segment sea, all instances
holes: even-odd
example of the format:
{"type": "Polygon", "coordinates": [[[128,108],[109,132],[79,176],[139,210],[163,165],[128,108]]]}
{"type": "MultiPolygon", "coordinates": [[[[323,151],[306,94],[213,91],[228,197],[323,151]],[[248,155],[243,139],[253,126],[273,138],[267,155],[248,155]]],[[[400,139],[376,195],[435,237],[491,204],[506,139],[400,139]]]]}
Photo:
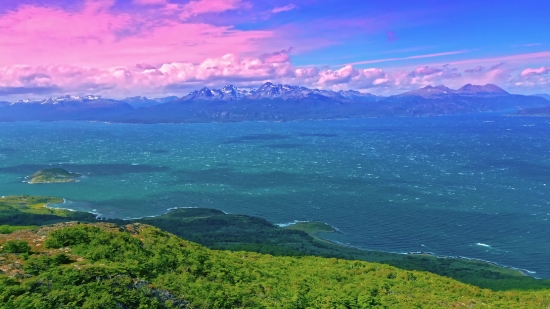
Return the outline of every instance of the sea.
{"type": "Polygon", "coordinates": [[[427,252],[440,256],[458,256],[489,261],[524,270],[537,278],[550,278],[550,119],[491,115],[470,116],[408,117],[288,122],[260,122],[181,124],[120,124],[89,122],[16,122],[0,123],[0,195],[44,195],[64,198],[67,202],[57,206],[96,214],[100,217],[126,219],[160,215],[175,207],[202,207],[218,209],[227,213],[253,215],[281,225],[299,221],[319,221],[332,225],[338,232],[322,234],[327,240],[358,248],[402,253],[427,252]],[[85,175],[78,183],[28,185],[24,177],[47,167],[60,167],[85,175]]]}

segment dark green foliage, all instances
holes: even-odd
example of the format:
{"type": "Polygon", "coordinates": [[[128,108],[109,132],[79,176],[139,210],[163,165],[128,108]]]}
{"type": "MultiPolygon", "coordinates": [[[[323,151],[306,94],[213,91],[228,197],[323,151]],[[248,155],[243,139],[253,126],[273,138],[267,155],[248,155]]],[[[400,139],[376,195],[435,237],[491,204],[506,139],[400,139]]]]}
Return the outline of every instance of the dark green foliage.
{"type": "Polygon", "coordinates": [[[82,271],[66,268],[58,271],[53,270],[47,273],[47,277],[34,278],[21,284],[5,280],[10,286],[6,286],[0,280],[0,304],[4,304],[2,308],[85,308],[148,308],[157,309],[188,308],[188,302],[176,297],[168,291],[151,287],[145,282],[127,276],[114,274],[108,269],[95,268],[82,271]]]}
{"type": "Polygon", "coordinates": [[[29,245],[26,241],[14,240],[10,240],[3,244],[2,251],[2,253],[28,253],[32,250],[31,249],[29,245]]]}
{"type": "Polygon", "coordinates": [[[53,256],[42,256],[28,259],[24,264],[24,270],[28,273],[33,275],[37,275],[42,272],[57,266],[70,263],[72,261],[68,255],[61,253],[62,254],[57,254],[53,256]]]}
{"type": "Polygon", "coordinates": [[[84,225],[79,228],[57,230],[51,233],[44,244],[48,248],[59,248],[69,246],[82,244],[86,244],[90,242],[92,236],[100,231],[98,227],[85,226],[84,225]]]}

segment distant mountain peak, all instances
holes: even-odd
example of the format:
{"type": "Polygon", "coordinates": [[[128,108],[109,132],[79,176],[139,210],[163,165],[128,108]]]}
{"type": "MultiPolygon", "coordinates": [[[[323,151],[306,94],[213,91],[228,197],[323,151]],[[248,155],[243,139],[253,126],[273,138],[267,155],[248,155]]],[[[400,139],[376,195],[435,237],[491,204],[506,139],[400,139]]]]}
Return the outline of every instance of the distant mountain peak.
{"type": "Polygon", "coordinates": [[[221,90],[223,92],[229,94],[236,94],[238,90],[236,87],[230,84],[226,84],[221,90]]]}
{"type": "Polygon", "coordinates": [[[424,89],[429,89],[427,90],[434,89],[446,91],[451,91],[453,90],[443,85],[431,86],[433,85],[429,85],[423,88],[424,89]]]}
{"type": "Polygon", "coordinates": [[[469,96],[473,95],[484,96],[496,96],[509,95],[509,93],[494,84],[478,85],[467,84],[457,90],[452,89],[442,85],[435,86],[429,85],[422,88],[403,93],[404,94],[396,95],[399,97],[414,96],[418,96],[427,98],[434,97],[432,98],[440,97],[448,95],[465,95],[469,96]]]}
{"type": "Polygon", "coordinates": [[[336,91],[312,89],[300,86],[295,86],[287,84],[275,84],[271,82],[266,82],[254,90],[238,88],[231,84],[227,84],[219,90],[215,89],[203,88],[192,92],[182,98],[181,101],[204,100],[208,101],[215,100],[227,101],[240,100],[269,99],[281,99],[285,100],[290,99],[330,99],[344,101],[354,100],[371,101],[376,100],[379,98],[371,94],[358,92],[359,91],[349,90],[334,92],[336,91]]]}
{"type": "Polygon", "coordinates": [[[510,94],[501,88],[493,84],[479,85],[465,84],[467,85],[465,85],[456,91],[465,94],[494,94],[506,95],[510,94]]]}
{"type": "Polygon", "coordinates": [[[66,95],[62,96],[51,97],[46,99],[40,100],[32,100],[26,99],[17,101],[11,104],[52,104],[73,103],[77,102],[81,103],[93,101],[100,101],[98,100],[107,101],[113,101],[113,100],[101,97],[102,96],[94,95],[77,96],[75,95],[66,95]]]}
{"type": "Polygon", "coordinates": [[[455,92],[456,91],[445,86],[441,85],[435,86],[429,85],[422,88],[403,93],[404,94],[397,95],[401,97],[412,96],[426,97],[426,98],[430,97],[434,97],[447,95],[451,94],[455,92]]]}

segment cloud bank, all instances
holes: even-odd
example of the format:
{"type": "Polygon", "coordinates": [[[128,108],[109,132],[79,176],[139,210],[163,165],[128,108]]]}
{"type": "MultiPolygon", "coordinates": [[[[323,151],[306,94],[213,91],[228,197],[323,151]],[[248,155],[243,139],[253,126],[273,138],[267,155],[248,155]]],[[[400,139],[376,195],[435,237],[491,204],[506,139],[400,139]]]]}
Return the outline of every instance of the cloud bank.
{"type": "Polygon", "coordinates": [[[450,87],[459,87],[467,83],[481,84],[494,83],[510,90],[519,90],[535,85],[550,85],[550,67],[526,68],[520,71],[503,63],[491,65],[462,69],[451,65],[433,66],[422,66],[411,69],[386,70],[379,68],[357,68],[352,65],[343,66],[339,68],[295,67],[291,62],[291,56],[287,49],[255,57],[243,57],[236,54],[226,54],[220,57],[208,58],[199,63],[183,62],[173,62],[158,64],[139,63],[132,66],[116,66],[103,68],[63,65],[32,66],[28,65],[5,66],[0,68],[0,89],[4,89],[0,95],[14,95],[54,93],[70,93],[81,94],[92,93],[115,97],[138,95],[158,96],[171,94],[182,95],[194,89],[206,86],[219,87],[229,82],[242,87],[255,87],[267,81],[300,85],[316,88],[337,90],[354,89],[380,94],[392,94],[429,85],[445,84],[450,87]]]}

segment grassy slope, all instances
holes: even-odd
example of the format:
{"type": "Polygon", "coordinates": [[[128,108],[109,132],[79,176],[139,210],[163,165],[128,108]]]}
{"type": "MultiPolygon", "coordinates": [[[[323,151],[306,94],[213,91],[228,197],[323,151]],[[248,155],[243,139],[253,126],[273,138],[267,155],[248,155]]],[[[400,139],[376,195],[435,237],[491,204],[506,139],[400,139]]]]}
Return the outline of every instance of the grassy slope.
{"type": "MultiPolygon", "coordinates": [[[[345,247],[312,237],[303,230],[315,234],[321,226],[308,224],[299,225],[293,229],[285,229],[277,227],[265,220],[249,216],[235,215],[227,215],[220,211],[209,209],[178,209],[160,217],[142,219],[134,221],[152,225],[189,240],[214,249],[238,251],[249,251],[281,256],[319,256],[384,263],[404,269],[415,270],[424,270],[456,279],[463,282],[495,290],[524,289],[550,289],[550,280],[539,280],[523,275],[516,271],[487,263],[462,259],[440,258],[424,255],[405,255],[374,251],[368,251],[345,247]]],[[[42,225],[76,220],[84,222],[96,222],[95,217],[90,214],[45,208],[44,203],[60,202],[60,199],[40,197],[7,197],[0,200],[0,225],[7,224],[23,226],[42,225]]],[[[124,226],[129,221],[113,220],[113,222],[124,226]]],[[[325,224],[322,229],[329,231],[325,224]]]]}
{"type": "Polygon", "coordinates": [[[122,308],[187,308],[189,304],[194,308],[445,308],[547,308],[550,304],[550,294],[546,291],[518,291],[496,292],[485,290],[426,272],[408,271],[382,264],[315,257],[279,257],[247,252],[216,251],[188,242],[154,227],[141,224],[121,226],[103,223],[87,224],[68,223],[40,228],[34,231],[24,230],[8,235],[0,235],[0,244],[16,238],[31,243],[32,255],[3,254],[2,268],[5,274],[0,276],[0,303],[5,308],[122,308]]]}
{"type": "MultiPolygon", "coordinates": [[[[181,237],[201,244],[210,248],[237,251],[250,251],[281,256],[316,256],[333,257],[351,260],[359,260],[389,264],[403,269],[428,271],[474,285],[495,290],[524,289],[550,289],[550,280],[540,280],[524,275],[518,271],[484,262],[464,259],[448,258],[439,258],[427,255],[407,255],[376,251],[370,251],[341,246],[310,236],[302,230],[285,229],[277,227],[265,220],[253,217],[241,215],[227,215],[220,211],[208,209],[178,209],[165,215],[153,218],[144,218],[137,221],[158,227],[181,237]]],[[[302,229],[306,229],[315,234],[318,230],[309,225],[298,227],[302,229]]]]}
{"type": "Polygon", "coordinates": [[[6,196],[0,198],[0,225],[25,226],[37,226],[75,220],[88,221],[95,221],[95,216],[87,213],[69,211],[69,210],[56,209],[45,207],[47,204],[62,203],[62,199],[50,197],[16,196],[6,196]]]}

